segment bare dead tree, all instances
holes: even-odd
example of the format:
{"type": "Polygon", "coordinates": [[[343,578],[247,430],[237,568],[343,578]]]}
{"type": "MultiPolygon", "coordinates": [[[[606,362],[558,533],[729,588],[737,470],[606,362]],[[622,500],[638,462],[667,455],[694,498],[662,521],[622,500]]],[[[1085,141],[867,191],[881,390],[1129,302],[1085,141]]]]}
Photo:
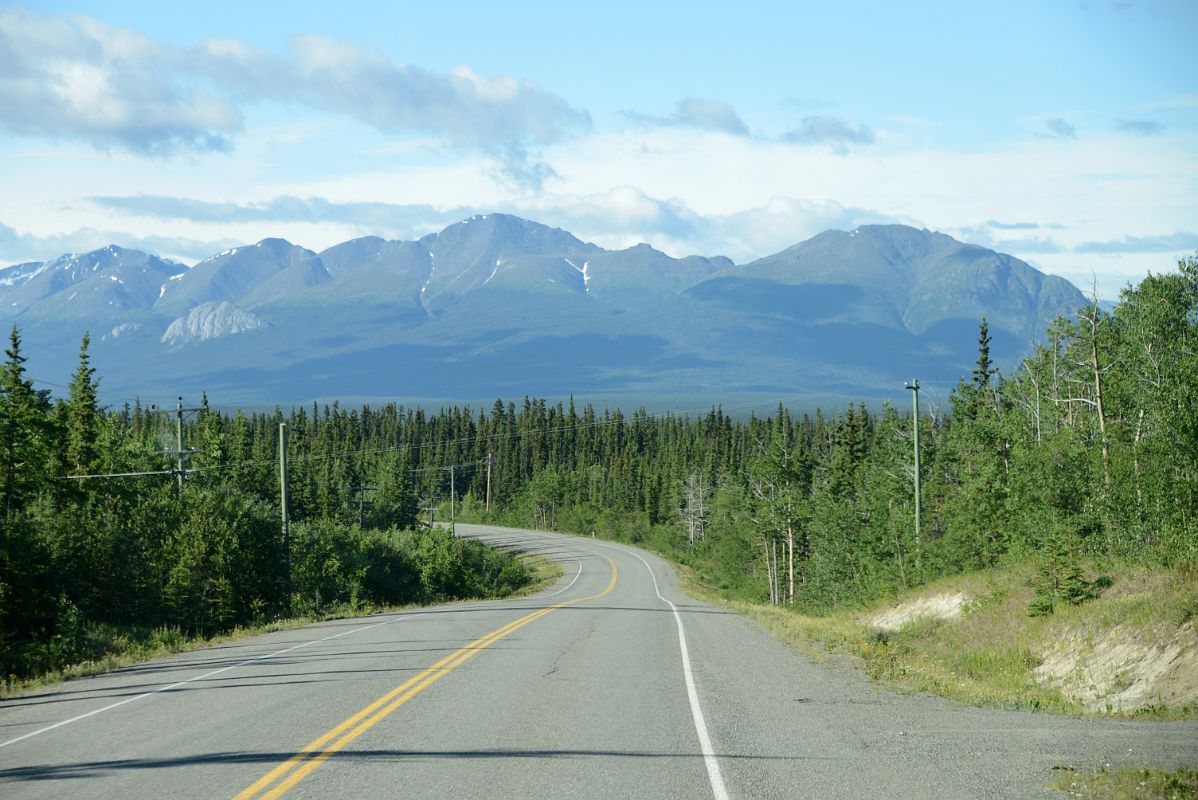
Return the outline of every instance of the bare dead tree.
{"type": "Polygon", "coordinates": [[[707,522],[707,503],[711,490],[695,472],[688,475],[683,488],[682,504],[679,510],[680,517],[687,528],[689,546],[693,548],[697,540],[703,539],[707,522]]]}

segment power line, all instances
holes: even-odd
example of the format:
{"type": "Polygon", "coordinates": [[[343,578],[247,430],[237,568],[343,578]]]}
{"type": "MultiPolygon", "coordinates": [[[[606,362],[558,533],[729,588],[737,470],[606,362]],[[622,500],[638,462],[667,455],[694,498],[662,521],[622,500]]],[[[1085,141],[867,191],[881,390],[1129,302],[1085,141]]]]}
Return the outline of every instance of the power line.
{"type": "Polygon", "coordinates": [[[57,479],[64,480],[105,479],[112,478],[138,477],[160,475],[172,475],[176,474],[176,470],[143,471],[135,472],[77,475],[62,476],[57,479]]]}
{"type": "MultiPolygon", "coordinates": [[[[635,412],[631,415],[625,415],[618,409],[620,420],[610,416],[587,423],[580,421],[574,423],[507,433],[476,434],[469,437],[373,448],[366,448],[338,453],[302,456],[298,460],[317,461],[329,460],[361,454],[378,454],[395,451],[416,451],[431,447],[450,446],[484,441],[492,443],[505,439],[512,439],[534,434],[549,434],[573,430],[590,429],[621,423],[628,425],[632,419],[657,420],[672,417],[687,418],[717,409],[723,412],[725,408],[730,409],[771,406],[783,403],[783,398],[765,401],[750,401],[726,406],[719,404],[700,409],[661,412],[653,414],[635,412]]],[[[812,394],[802,394],[794,396],[817,396],[812,394]]]]}
{"type": "MultiPolygon", "coordinates": [[[[811,393],[803,393],[770,400],[750,401],[727,405],[717,403],[704,408],[683,410],[670,410],[652,414],[636,411],[626,416],[618,407],[614,413],[605,408],[604,418],[585,423],[581,418],[572,423],[564,423],[555,426],[503,433],[499,432],[425,442],[408,443],[321,454],[297,454],[288,459],[293,462],[316,463],[349,458],[358,455],[376,455],[400,451],[416,452],[426,449],[485,442],[492,444],[531,435],[546,435],[562,432],[592,429],[619,424],[630,425],[633,421],[675,418],[684,420],[716,410],[723,414],[724,410],[774,406],[798,397],[819,396],[811,393]]],[[[258,459],[188,468],[185,473],[212,472],[257,466],[275,465],[276,459],[258,459]]],[[[138,472],[75,476],[62,476],[63,479],[87,479],[117,477],[133,477],[180,473],[176,469],[138,472]]],[[[486,463],[486,458],[454,465],[444,466],[439,465],[414,469],[416,473],[444,470],[450,467],[478,466],[486,463]]],[[[172,409],[162,409],[168,414],[172,409]]]]}
{"type": "MultiPolygon", "coordinates": [[[[135,404],[142,403],[151,398],[131,397],[117,394],[112,392],[97,389],[93,392],[98,395],[112,398],[135,404]]],[[[53,387],[70,391],[70,385],[66,385],[59,383],[45,380],[26,375],[26,379],[34,383],[53,387]]]]}

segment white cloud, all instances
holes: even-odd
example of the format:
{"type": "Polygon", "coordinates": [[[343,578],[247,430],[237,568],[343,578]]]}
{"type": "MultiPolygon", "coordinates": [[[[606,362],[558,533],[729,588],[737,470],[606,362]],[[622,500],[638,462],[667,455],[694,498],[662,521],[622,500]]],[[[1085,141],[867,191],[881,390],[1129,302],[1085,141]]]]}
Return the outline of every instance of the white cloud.
{"type": "Polygon", "coordinates": [[[590,127],[590,116],[529,81],[505,77],[488,79],[461,65],[444,74],[397,62],[376,50],[314,35],[294,36],[282,56],[229,39],[209,40],[194,48],[196,69],[218,81],[241,100],[296,102],[318,109],[340,113],[385,133],[432,133],[445,137],[452,146],[480,149],[500,158],[508,175],[537,190],[553,171],[535,156],[534,149],[563,140],[590,127]]]}
{"type": "Polygon", "coordinates": [[[864,124],[854,125],[843,117],[827,115],[810,115],[802,118],[798,127],[783,134],[783,140],[794,144],[809,145],[825,144],[830,145],[838,151],[843,152],[849,144],[873,144],[876,138],[873,130],[864,124]]]}
{"type": "Polygon", "coordinates": [[[1185,231],[1178,231],[1172,234],[1140,236],[1125,236],[1120,239],[1114,240],[1085,242],[1074,248],[1074,252],[1081,253],[1109,254],[1114,253],[1173,253],[1198,250],[1198,234],[1185,231]]]}
{"type": "Polygon", "coordinates": [[[506,77],[484,78],[463,65],[444,74],[397,62],[374,49],[317,36],[294,36],[281,56],[230,38],[207,40],[190,49],[163,45],[133,31],[112,27],[86,17],[41,17],[16,7],[0,11],[0,126],[19,135],[82,140],[102,148],[120,147],[138,153],[160,154],[230,149],[231,135],[243,129],[242,104],[269,101],[296,103],[343,115],[387,134],[433,133],[454,147],[479,149],[500,159],[506,174],[522,185],[538,188],[553,171],[537,158],[535,150],[590,128],[589,115],[529,81],[506,77]]]}
{"type": "Polygon", "coordinates": [[[535,198],[515,198],[493,205],[438,208],[425,204],[406,205],[375,202],[333,202],[323,198],[282,196],[258,203],[209,202],[168,196],[98,197],[92,199],[99,207],[136,217],[224,225],[258,224],[264,232],[284,226],[324,224],[326,233],[320,240],[299,242],[317,250],[336,242],[328,239],[329,226],[351,226],[363,232],[393,238],[414,239],[476,213],[507,212],[563,229],[608,248],[619,249],[645,242],[672,255],[726,255],[741,262],[774,252],[832,227],[847,230],[868,223],[913,221],[865,209],[847,208],[833,201],[815,201],[775,196],[764,205],[727,214],[701,214],[677,199],[654,198],[629,185],[590,195],[543,194],[535,198]]]}
{"type": "Polygon", "coordinates": [[[636,122],[650,126],[677,126],[711,130],[739,136],[747,136],[750,130],[731,105],[725,102],[708,98],[688,97],[678,102],[673,113],[668,116],[655,116],[626,111],[626,116],[636,122]]]}
{"type": "Polygon", "coordinates": [[[203,241],[174,236],[140,236],[124,232],[98,230],[91,228],[81,228],[66,234],[38,236],[22,232],[0,222],[0,267],[28,261],[48,261],[67,253],[89,252],[113,244],[129,249],[134,249],[185,262],[197,261],[226,248],[244,243],[238,240],[226,239],[203,241]]]}
{"type": "Polygon", "coordinates": [[[178,53],[134,32],[111,27],[91,19],[75,17],[38,17],[18,7],[0,9],[0,126],[18,135],[85,140],[101,148],[117,147],[144,154],[167,154],[180,151],[228,150],[230,135],[243,127],[239,109],[196,85],[184,86],[173,80],[183,66],[178,53]]]}
{"type": "Polygon", "coordinates": [[[1045,120],[1044,125],[1045,131],[1042,135],[1052,138],[1063,139],[1077,139],[1076,127],[1064,119],[1059,117],[1054,117],[1045,120]]]}
{"type": "Polygon", "coordinates": [[[1115,128],[1122,132],[1144,137],[1158,135],[1165,131],[1165,125],[1157,121],[1149,119],[1120,119],[1115,122],[1115,128]]]}
{"type": "MultiPolygon", "coordinates": [[[[1149,139],[1097,127],[1075,141],[1027,136],[1016,142],[948,148],[925,139],[917,145],[879,129],[874,143],[840,156],[824,147],[801,147],[766,136],[731,136],[723,131],[679,125],[592,131],[535,145],[560,176],[536,193],[500,178],[506,156],[500,149],[447,145],[444,135],[391,137],[350,119],[348,114],[299,116],[311,135],[294,143],[258,123],[256,109],[230,158],[161,162],[113,154],[101,159],[87,148],[29,146],[0,152],[0,173],[24,191],[0,197],[0,220],[42,238],[88,227],[127,231],[138,237],[166,235],[200,242],[280,236],[316,250],[365,233],[410,239],[475,212],[505,211],[559,226],[607,247],[623,247],[643,240],[674,255],[724,253],[739,261],[766,255],[829,227],[850,228],[865,222],[901,221],[1004,249],[1059,274],[1131,274],[1138,269],[1170,269],[1174,253],[1078,253],[1085,243],[1132,242],[1174,231],[1193,231],[1194,187],[1198,181],[1198,155],[1192,132],[1176,124],[1149,139]],[[112,203],[104,210],[115,217],[97,225],[97,209],[80,198],[140,196],[212,204],[202,212],[159,216],[135,215],[137,202],[112,203]],[[969,231],[980,229],[990,238],[981,241],[969,231]],[[336,158],[323,158],[325,148],[336,148],[336,158]]],[[[520,82],[478,82],[460,71],[455,77],[484,103],[520,94],[520,82]]],[[[328,69],[329,55],[267,55],[271,59],[316,70],[328,69]]],[[[259,53],[236,43],[223,45],[248,64],[259,53]]],[[[1044,127],[1043,117],[1021,121],[1029,132],[1044,127]]],[[[0,264],[11,254],[0,246],[0,264]]]]}

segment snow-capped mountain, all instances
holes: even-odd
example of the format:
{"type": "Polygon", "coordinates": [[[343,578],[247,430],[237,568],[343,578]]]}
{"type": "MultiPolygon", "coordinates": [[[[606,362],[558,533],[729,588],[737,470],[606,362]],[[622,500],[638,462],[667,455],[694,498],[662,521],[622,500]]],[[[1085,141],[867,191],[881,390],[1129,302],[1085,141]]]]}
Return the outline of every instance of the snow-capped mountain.
{"type": "Polygon", "coordinates": [[[830,231],[750,264],[736,265],[724,257],[673,258],[646,245],[611,252],[558,229],[495,213],[471,218],[412,242],[363,237],[317,253],[279,239],[233,248],[188,268],[152,255],[115,247],[0,270],[0,319],[20,326],[36,374],[65,376],[73,369],[82,332],[92,330],[94,359],[108,390],[131,396],[205,391],[224,403],[302,402],[312,398],[493,400],[496,396],[575,394],[667,404],[674,398],[898,395],[906,377],[951,382],[971,368],[980,316],[988,316],[998,363],[1018,361],[1056,315],[1071,313],[1085,299],[1068,281],[1042,274],[1023,261],[932,232],[900,226],[864,226],[850,232],[830,231]]]}

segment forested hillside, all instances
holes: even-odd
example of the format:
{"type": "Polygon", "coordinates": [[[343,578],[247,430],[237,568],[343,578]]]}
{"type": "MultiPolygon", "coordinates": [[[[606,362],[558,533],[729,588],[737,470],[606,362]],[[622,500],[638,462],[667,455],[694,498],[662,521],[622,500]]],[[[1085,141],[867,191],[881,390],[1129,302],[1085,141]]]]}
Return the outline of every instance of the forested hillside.
{"type": "Polygon", "coordinates": [[[410,531],[422,506],[453,501],[457,513],[488,520],[643,541],[693,565],[726,590],[743,597],[818,610],[868,600],[942,576],[1020,558],[1041,562],[1041,590],[1032,613],[1049,613],[1057,602],[1078,601],[1094,588],[1080,566],[1106,556],[1160,564],[1194,563],[1198,555],[1198,262],[1189,258],[1177,273],[1151,277],[1125,292],[1114,312],[1083,306],[1073,321],[1057,320],[1034,353],[1007,376],[994,370],[986,323],[980,325],[977,366],[952,395],[950,408],[919,416],[923,491],[923,533],[914,534],[912,415],[888,406],[876,414],[857,404],[834,415],[794,415],[781,405],[766,416],[733,417],[718,408],[698,417],[623,412],[526,399],[485,409],[314,408],[245,416],[200,409],[185,425],[186,470],[180,487],[173,472],[174,418],[135,406],[101,411],[85,341],[69,398],[53,401],[26,378],[17,330],[13,332],[0,385],[3,536],[0,547],[0,663],[6,672],[30,672],[86,656],[89,632],[101,625],[133,622],[210,631],[332,602],[377,602],[486,594],[521,581],[487,553],[436,533],[410,531]],[[280,422],[288,428],[292,532],[290,572],[279,520],[278,441],[280,422]],[[158,473],[82,479],[71,476],[158,473]]]}
{"type": "Polygon", "coordinates": [[[107,390],[133,397],[211,394],[225,406],[303,405],[314,398],[376,404],[402,400],[410,405],[487,404],[497,396],[601,397],[611,407],[700,408],[714,396],[730,403],[800,395],[836,398],[831,404],[892,397],[909,375],[950,386],[973,359],[969,332],[986,313],[1004,369],[1022,359],[1047,323],[1085,300],[1073,285],[1006,254],[902,225],[863,225],[851,231],[828,231],[759,261],[737,266],[724,257],[673,258],[646,245],[607,251],[563,231],[506,214],[476,215],[416,241],[352,240],[317,253],[276,238],[224,251],[190,267],[118,246],[0,270],[0,326],[19,325],[40,376],[66,383],[80,338],[88,327],[107,390]]]}

